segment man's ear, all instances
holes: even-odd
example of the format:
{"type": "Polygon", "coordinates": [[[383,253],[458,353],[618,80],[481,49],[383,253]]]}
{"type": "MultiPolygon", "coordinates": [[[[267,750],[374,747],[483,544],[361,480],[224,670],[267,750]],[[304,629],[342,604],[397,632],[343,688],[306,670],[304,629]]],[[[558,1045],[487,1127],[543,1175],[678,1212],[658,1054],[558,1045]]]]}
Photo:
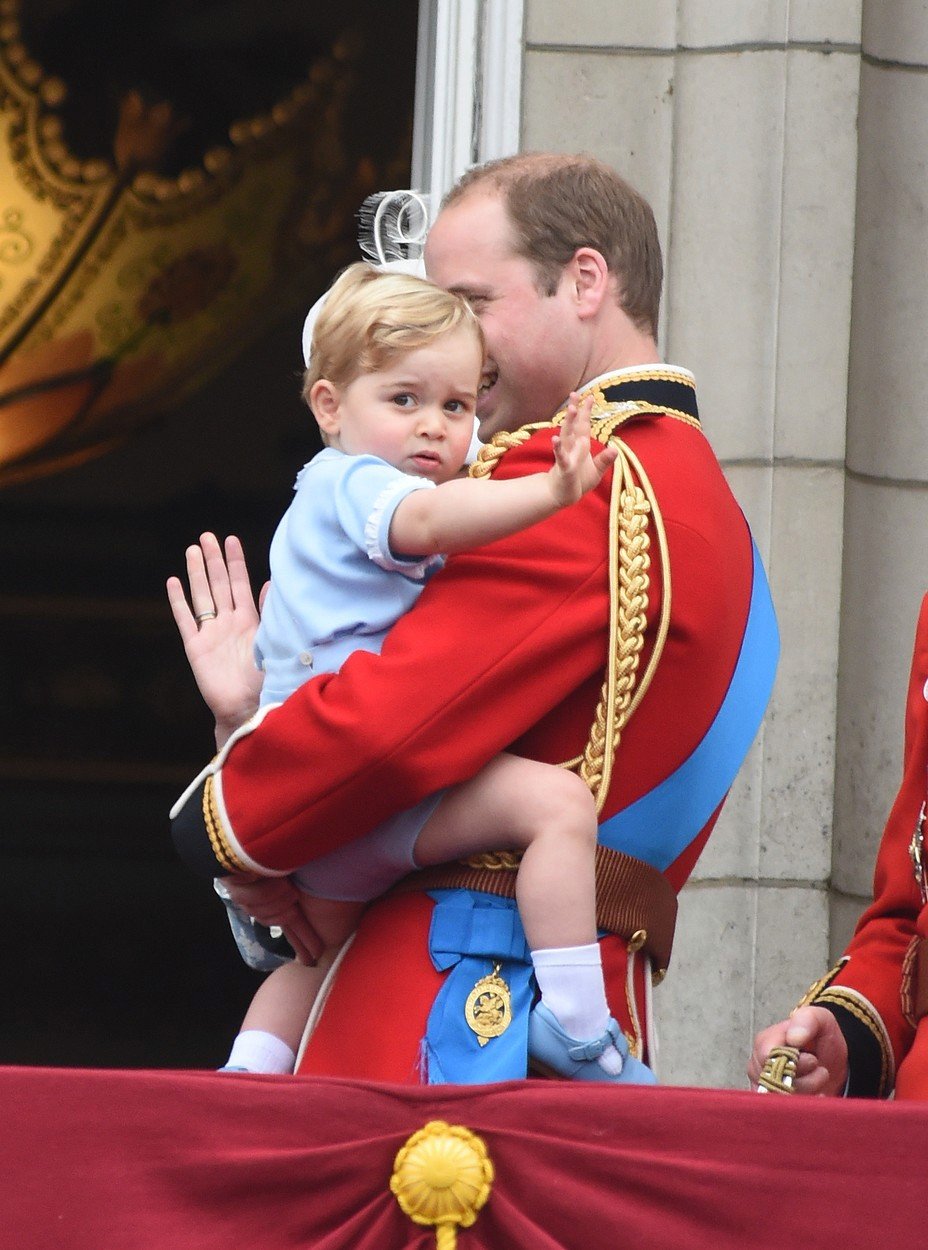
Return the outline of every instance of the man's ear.
{"type": "Polygon", "coordinates": [[[330,436],[336,436],[339,432],[340,395],[338,388],[327,379],[322,378],[316,381],[311,388],[309,394],[309,404],[318,425],[323,432],[330,436]]]}
{"type": "Polygon", "coordinates": [[[578,313],[584,319],[595,315],[605,299],[609,296],[613,277],[604,256],[598,250],[588,247],[583,247],[576,250],[573,257],[566,267],[572,286],[572,292],[577,303],[578,313]]]}

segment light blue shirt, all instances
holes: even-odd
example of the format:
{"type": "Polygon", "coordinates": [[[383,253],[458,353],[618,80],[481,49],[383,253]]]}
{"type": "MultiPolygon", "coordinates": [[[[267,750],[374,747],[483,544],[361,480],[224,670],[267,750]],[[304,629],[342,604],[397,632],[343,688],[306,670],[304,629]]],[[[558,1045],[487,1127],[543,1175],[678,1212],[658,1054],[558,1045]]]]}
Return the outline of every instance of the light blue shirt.
{"type": "Polygon", "coordinates": [[[427,579],[442,564],[442,557],[409,558],[394,556],[389,547],[389,529],[396,506],[413,491],[435,487],[430,480],[406,474],[373,455],[350,456],[328,447],[306,464],[296,478],[294,499],[279,524],[270,548],[271,585],[263,609],[255,644],[256,663],[266,672],[261,703],[283,701],[292,691],[315,674],[336,671],[355,649],[379,652],[387,631],[416,601],[427,579]]]}

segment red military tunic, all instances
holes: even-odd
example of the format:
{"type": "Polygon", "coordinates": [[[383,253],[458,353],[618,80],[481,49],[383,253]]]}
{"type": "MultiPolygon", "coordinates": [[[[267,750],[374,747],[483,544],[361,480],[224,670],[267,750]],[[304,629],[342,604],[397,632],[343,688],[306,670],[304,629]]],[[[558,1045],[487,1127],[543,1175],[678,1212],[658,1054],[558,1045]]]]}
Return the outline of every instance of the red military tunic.
{"type": "MultiPolygon", "coordinates": [[[[541,524],[475,551],[454,556],[428,586],[413,610],[393,627],[379,656],[357,652],[336,673],[310,681],[236,743],[221,768],[220,798],[209,820],[201,819],[199,791],[174,823],[180,853],[203,872],[217,873],[238,865],[280,874],[363,833],[433,791],[468,779],[503,748],[551,763],[572,759],[584,750],[601,688],[609,636],[610,473],[600,488],[541,524]]],[[[753,546],[748,526],[699,427],[666,402],[621,428],[621,437],[644,467],[662,516],[672,580],[671,626],[650,686],[622,735],[602,816],[609,817],[649,792],[687,759],[703,739],[726,695],[738,659],[751,597],[753,546]]],[[[427,894],[386,897],[369,908],[339,970],[299,1070],[402,1082],[419,1080],[418,1051],[435,994],[444,980],[429,957],[428,936],[433,903],[427,894]]],[[[646,1032],[648,967],[618,936],[602,939],[610,1009],[633,1037],[646,1032]]],[[[664,365],[614,375],[635,397],[663,395],[674,386],[682,407],[696,409],[691,376],[664,365]]],[[[506,478],[548,470],[553,429],[544,427],[504,456],[493,477],[506,478]]],[[[721,801],[689,844],[661,867],[675,890],[683,885],[715,821],[721,801]]],[[[663,592],[654,526],[643,670],[653,645],[663,592]]],[[[604,409],[600,391],[594,420],[604,409]]]]}
{"type": "Polygon", "coordinates": [[[915,1020],[918,939],[928,939],[928,908],[917,882],[910,850],[917,823],[924,817],[928,765],[928,595],[921,605],[907,696],[902,783],[883,834],[876,862],[873,902],[863,914],[838,969],[811,990],[805,1001],[828,1008],[836,1016],[849,1046],[850,1095],[885,1096],[895,1089],[895,1097],[928,1099],[928,1022],[915,1020]]]}

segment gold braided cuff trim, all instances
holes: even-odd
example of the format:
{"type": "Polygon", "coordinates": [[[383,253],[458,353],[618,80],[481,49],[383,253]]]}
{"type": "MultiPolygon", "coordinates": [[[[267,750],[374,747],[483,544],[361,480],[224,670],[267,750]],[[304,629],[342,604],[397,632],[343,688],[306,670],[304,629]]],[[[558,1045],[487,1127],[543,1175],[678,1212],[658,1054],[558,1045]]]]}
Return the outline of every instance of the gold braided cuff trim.
{"type": "Polygon", "coordinates": [[[878,1045],[881,1057],[880,1084],[880,1096],[884,1097],[893,1087],[895,1079],[895,1064],[888,1034],[881,1018],[875,1007],[862,994],[845,986],[832,986],[816,996],[811,1005],[818,1006],[830,1003],[845,1010],[869,1031],[878,1045]]]}
{"type": "Polygon", "coordinates": [[[203,813],[204,823],[213,853],[218,863],[228,872],[240,872],[247,871],[246,865],[233,850],[224,829],[217,804],[214,783],[214,775],[207,776],[203,789],[203,813]]]}
{"type": "Polygon", "coordinates": [[[796,1005],[794,1009],[811,1004],[832,982],[848,961],[848,957],[844,956],[822,977],[813,983],[796,1005]]]}

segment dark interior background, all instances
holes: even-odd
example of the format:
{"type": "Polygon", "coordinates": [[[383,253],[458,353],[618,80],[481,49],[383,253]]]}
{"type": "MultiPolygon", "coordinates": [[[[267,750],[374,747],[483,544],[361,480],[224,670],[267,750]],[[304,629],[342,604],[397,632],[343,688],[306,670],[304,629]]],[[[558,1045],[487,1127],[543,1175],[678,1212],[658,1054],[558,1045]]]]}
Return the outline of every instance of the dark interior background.
{"type": "MultiPolygon", "coordinates": [[[[0,933],[3,943],[0,1063],[78,1066],[214,1067],[221,1063],[258,978],[238,960],[220,902],[174,858],[166,815],[173,800],[212,753],[211,723],[192,683],[164,596],[165,578],[183,570],[183,550],[204,529],[243,537],[256,588],[266,577],[266,550],[298,468],[319,446],[310,419],[299,398],[300,334],[304,313],[320,291],[307,289],[305,307],[285,313],[275,327],[184,407],[164,413],[133,441],[83,467],[0,491],[0,933]]],[[[23,0],[23,21],[50,58],[61,56],[61,74],[98,80],[117,56],[120,84],[155,49],[160,90],[171,66],[194,111],[202,102],[205,128],[220,126],[228,109],[239,116],[344,27],[364,36],[368,92],[356,102],[349,142],[394,153],[407,162],[412,112],[417,4],[271,0],[166,0],[159,7],[158,41],[171,39],[170,18],[197,19],[198,39],[216,41],[211,71],[199,82],[200,57],[166,56],[150,34],[132,29],[122,56],[111,34],[136,6],[119,1],[23,0]],[[294,29],[299,28],[306,46],[294,56],[294,29]]],[[[93,127],[87,116],[74,123],[73,143],[93,146],[93,127]]],[[[102,91],[93,104],[105,116],[108,96],[102,91]]]]}

